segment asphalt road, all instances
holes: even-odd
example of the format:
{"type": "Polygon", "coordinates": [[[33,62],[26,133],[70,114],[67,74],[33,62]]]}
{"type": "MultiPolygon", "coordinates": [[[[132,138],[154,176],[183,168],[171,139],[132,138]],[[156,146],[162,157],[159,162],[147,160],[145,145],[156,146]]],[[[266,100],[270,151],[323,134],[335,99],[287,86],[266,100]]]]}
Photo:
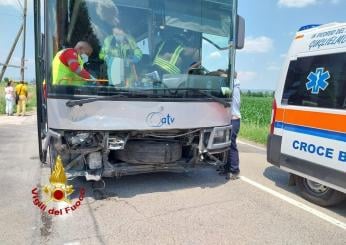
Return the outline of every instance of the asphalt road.
{"type": "MultiPolygon", "coordinates": [[[[37,141],[34,116],[8,118],[0,117],[0,244],[346,244],[346,203],[327,209],[312,204],[299,197],[294,187],[287,187],[288,174],[266,163],[265,150],[245,144],[239,144],[241,155],[241,180],[227,182],[212,168],[197,169],[185,174],[175,174],[165,173],[134,176],[106,180],[106,188],[101,192],[94,192],[89,184],[82,179],[75,179],[69,183],[74,185],[75,191],[72,197],[72,205],[78,201],[78,192],[82,187],[86,189],[85,197],[75,211],[61,216],[53,216],[39,210],[33,203],[32,189],[49,183],[50,170],[45,166],[41,166],[38,160],[37,141]]],[[[45,199],[42,193],[41,200],[45,199]]]]}

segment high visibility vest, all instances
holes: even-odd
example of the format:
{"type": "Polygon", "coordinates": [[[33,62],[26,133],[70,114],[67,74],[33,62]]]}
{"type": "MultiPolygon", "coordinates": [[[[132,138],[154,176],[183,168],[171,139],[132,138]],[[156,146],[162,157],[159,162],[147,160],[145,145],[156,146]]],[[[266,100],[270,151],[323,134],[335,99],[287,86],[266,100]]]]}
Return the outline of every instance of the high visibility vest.
{"type": "MultiPolygon", "coordinates": [[[[86,83],[82,81],[83,79],[82,77],[70,70],[70,68],[61,62],[60,58],[61,54],[66,50],[60,50],[55,56],[53,60],[52,68],[53,70],[53,79],[52,84],[55,85],[63,85],[82,86],[86,84],[86,83]]],[[[78,54],[78,63],[80,64],[80,68],[83,69],[83,64],[84,64],[80,56],[78,54]]]]}
{"type": "Polygon", "coordinates": [[[158,66],[169,73],[170,74],[181,74],[181,70],[176,66],[177,63],[181,53],[184,49],[183,47],[179,45],[175,50],[169,60],[167,60],[160,56],[160,53],[165,44],[165,42],[161,44],[161,45],[154,60],[153,64],[158,66]]]}
{"type": "Polygon", "coordinates": [[[108,56],[126,59],[127,58],[131,58],[135,57],[138,61],[142,58],[142,52],[138,47],[134,38],[127,36],[127,42],[121,43],[122,44],[117,43],[117,45],[113,47],[112,42],[113,42],[115,37],[113,36],[108,36],[104,41],[103,47],[102,48],[99,54],[99,59],[104,60],[106,56],[108,56]],[[133,51],[133,57],[129,57],[129,51],[133,51]]]}

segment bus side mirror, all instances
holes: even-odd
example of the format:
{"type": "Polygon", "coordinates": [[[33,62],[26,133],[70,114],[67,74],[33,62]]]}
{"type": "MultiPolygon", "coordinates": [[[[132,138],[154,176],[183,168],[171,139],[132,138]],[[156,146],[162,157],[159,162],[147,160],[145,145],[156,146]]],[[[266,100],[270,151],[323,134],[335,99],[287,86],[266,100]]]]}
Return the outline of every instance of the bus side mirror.
{"type": "Polygon", "coordinates": [[[244,48],[245,40],[245,19],[241,16],[237,15],[237,22],[236,39],[236,49],[242,49],[244,48]]]}

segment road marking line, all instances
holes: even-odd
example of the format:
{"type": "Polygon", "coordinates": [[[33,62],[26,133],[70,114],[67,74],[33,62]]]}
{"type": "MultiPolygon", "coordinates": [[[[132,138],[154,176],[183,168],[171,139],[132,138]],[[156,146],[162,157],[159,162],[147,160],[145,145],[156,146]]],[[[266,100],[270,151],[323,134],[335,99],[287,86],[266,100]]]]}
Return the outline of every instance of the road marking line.
{"type": "Polygon", "coordinates": [[[80,242],[78,241],[73,241],[75,242],[69,242],[63,244],[65,245],[80,245],[80,242]]]}
{"type": "Polygon", "coordinates": [[[249,143],[244,142],[240,140],[236,140],[238,141],[236,142],[244,145],[247,145],[260,150],[265,151],[266,151],[266,148],[257,146],[249,143]]]}
{"type": "Polygon", "coordinates": [[[316,216],[336,226],[345,230],[346,230],[346,223],[344,223],[319,211],[291,198],[284,195],[265,186],[247,178],[248,177],[240,176],[240,179],[249,184],[276,197],[281,199],[299,208],[316,216]]]}

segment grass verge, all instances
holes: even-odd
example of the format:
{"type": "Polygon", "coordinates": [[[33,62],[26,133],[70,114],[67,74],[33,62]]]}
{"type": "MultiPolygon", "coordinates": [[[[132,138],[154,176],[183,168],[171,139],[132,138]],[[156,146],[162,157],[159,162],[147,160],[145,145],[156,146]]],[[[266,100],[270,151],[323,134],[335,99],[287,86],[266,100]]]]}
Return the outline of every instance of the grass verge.
{"type": "Polygon", "coordinates": [[[258,143],[266,145],[267,140],[267,136],[269,131],[269,127],[271,116],[272,105],[273,97],[269,96],[262,97],[250,96],[243,94],[241,98],[241,111],[242,119],[240,131],[239,136],[242,138],[258,143]]]}
{"type": "Polygon", "coordinates": [[[260,126],[250,123],[246,122],[242,122],[239,134],[239,137],[255,142],[261,144],[265,145],[267,141],[267,138],[269,130],[269,126],[260,126]]]}

